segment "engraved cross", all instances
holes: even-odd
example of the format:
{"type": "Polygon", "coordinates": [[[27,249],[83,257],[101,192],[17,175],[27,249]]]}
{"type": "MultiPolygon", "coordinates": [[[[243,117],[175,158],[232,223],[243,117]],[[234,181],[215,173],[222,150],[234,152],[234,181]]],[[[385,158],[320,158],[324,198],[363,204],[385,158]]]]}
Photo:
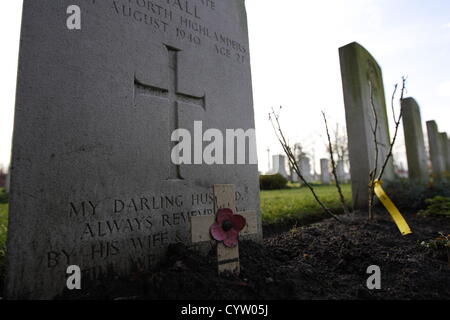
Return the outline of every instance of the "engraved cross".
{"type": "MultiPolygon", "coordinates": [[[[169,142],[172,132],[179,128],[179,119],[178,110],[180,102],[206,109],[205,104],[205,95],[199,96],[191,95],[179,92],[178,87],[178,54],[180,50],[169,46],[165,46],[167,50],[169,63],[167,71],[168,73],[168,88],[161,88],[142,83],[135,78],[134,84],[135,90],[135,102],[138,95],[150,96],[167,100],[169,104],[169,142]]],[[[169,170],[169,176],[167,180],[182,180],[179,165],[174,165],[171,160],[169,170]]],[[[169,144],[168,152],[170,153],[176,142],[174,142],[169,144]]]]}

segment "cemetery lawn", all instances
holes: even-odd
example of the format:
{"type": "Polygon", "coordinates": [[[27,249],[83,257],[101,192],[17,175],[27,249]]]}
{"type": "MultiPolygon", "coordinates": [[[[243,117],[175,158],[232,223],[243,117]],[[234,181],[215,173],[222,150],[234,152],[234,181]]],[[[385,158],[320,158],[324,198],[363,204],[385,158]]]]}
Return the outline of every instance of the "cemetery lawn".
{"type": "MultiPolygon", "coordinates": [[[[285,224],[291,225],[296,223],[302,225],[318,221],[328,217],[315,200],[310,190],[306,187],[300,187],[297,185],[291,185],[290,189],[267,191],[261,191],[261,204],[262,220],[264,225],[285,224]]],[[[325,186],[319,185],[314,188],[320,199],[331,209],[337,213],[343,213],[337,190],[334,185],[325,186]]],[[[351,207],[351,186],[347,184],[342,186],[343,192],[347,205],[351,207]]]]}

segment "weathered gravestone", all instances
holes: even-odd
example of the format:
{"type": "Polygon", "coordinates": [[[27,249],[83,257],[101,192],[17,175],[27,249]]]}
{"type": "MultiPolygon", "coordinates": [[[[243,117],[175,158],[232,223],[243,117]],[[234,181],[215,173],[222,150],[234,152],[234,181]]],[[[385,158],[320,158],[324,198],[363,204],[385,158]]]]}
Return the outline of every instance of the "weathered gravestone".
{"type": "Polygon", "coordinates": [[[441,142],[443,155],[444,169],[445,176],[450,173],[450,150],[448,144],[448,137],[447,133],[444,132],[439,134],[441,142]]]}
{"type": "Polygon", "coordinates": [[[307,157],[304,156],[299,159],[299,168],[301,173],[306,181],[306,182],[310,183],[314,181],[313,176],[311,173],[311,166],[310,159],[307,157]]]}
{"type": "Polygon", "coordinates": [[[447,167],[450,173],[450,139],[448,140],[447,141],[447,147],[449,151],[447,161],[448,165],[447,167]]]}
{"type": "Polygon", "coordinates": [[[329,160],[327,159],[322,159],[320,160],[321,168],[321,183],[324,184],[329,184],[331,180],[330,176],[329,167],[329,160]]]}
{"type": "Polygon", "coordinates": [[[9,193],[10,192],[10,188],[11,172],[11,167],[10,165],[6,174],[5,185],[5,189],[6,193],[9,193]]]}
{"type": "Polygon", "coordinates": [[[402,100],[401,105],[403,116],[403,121],[404,135],[406,148],[408,167],[408,171],[409,179],[421,183],[427,183],[429,178],[428,167],[428,160],[425,146],[420,109],[414,98],[409,97],[402,100]]]}
{"type": "Polygon", "coordinates": [[[273,167],[271,173],[274,174],[279,174],[286,178],[289,176],[286,170],[286,156],[282,155],[273,155],[272,158],[272,163],[273,167]]]}
{"type": "Polygon", "coordinates": [[[429,146],[429,150],[432,167],[433,178],[437,180],[441,180],[444,178],[445,170],[445,162],[443,152],[443,148],[441,138],[439,134],[437,123],[433,120],[431,121],[427,121],[426,125],[427,125],[428,140],[429,146]]]}
{"type": "MultiPolygon", "coordinates": [[[[225,142],[227,165],[207,165],[202,162],[202,151],[211,145],[202,141],[201,123],[204,129],[232,130],[254,128],[254,121],[246,14],[243,0],[211,1],[127,0],[77,1],[81,8],[81,30],[69,30],[66,25],[68,1],[25,0],[24,5],[13,150],[13,165],[8,249],[7,298],[52,298],[63,291],[66,284],[66,269],[70,264],[82,267],[83,283],[111,274],[127,275],[138,270],[147,270],[157,264],[170,243],[190,243],[189,220],[190,216],[213,215],[214,199],[211,186],[215,184],[234,184],[236,188],[236,205],[239,212],[248,210],[257,212],[257,238],[261,238],[257,165],[234,165],[244,153],[247,164],[253,138],[236,141],[233,136],[225,142]],[[171,160],[171,133],[181,127],[192,133],[193,166],[186,163],[176,165],[171,160]],[[236,145],[246,145],[245,152],[236,149],[236,145]]],[[[219,144],[215,155],[223,153],[219,144]]]]}
{"type": "MultiPolygon", "coordinates": [[[[381,165],[385,160],[389,151],[390,139],[383,81],[381,69],[376,61],[367,50],[357,43],[351,43],[339,49],[345,108],[350,160],[350,170],[352,186],[353,208],[358,209],[368,209],[368,194],[369,174],[375,167],[376,149],[372,129],[375,125],[375,119],[371,101],[372,96],[378,120],[377,138],[379,151],[378,160],[378,174],[381,169],[381,165]]],[[[383,178],[385,180],[393,180],[395,176],[392,157],[388,163],[383,178]]]]}
{"type": "Polygon", "coordinates": [[[338,179],[340,183],[346,182],[347,178],[347,176],[345,170],[344,161],[340,160],[338,160],[336,166],[336,174],[338,179]]]}

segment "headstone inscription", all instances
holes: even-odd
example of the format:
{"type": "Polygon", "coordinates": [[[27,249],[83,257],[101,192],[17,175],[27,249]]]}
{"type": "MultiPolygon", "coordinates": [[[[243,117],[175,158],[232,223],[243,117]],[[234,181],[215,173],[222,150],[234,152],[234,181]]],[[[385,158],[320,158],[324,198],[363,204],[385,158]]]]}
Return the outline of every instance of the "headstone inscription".
{"type": "Polygon", "coordinates": [[[409,97],[402,100],[401,105],[403,116],[403,122],[404,134],[408,166],[408,173],[409,179],[422,183],[427,183],[429,178],[428,167],[428,160],[426,152],[422,123],[419,105],[417,103],[414,98],[409,97]]]}
{"type": "Polygon", "coordinates": [[[444,178],[445,168],[445,162],[443,152],[443,147],[441,141],[437,124],[434,120],[430,121],[427,121],[426,125],[427,125],[428,140],[429,146],[429,150],[432,167],[433,178],[437,180],[441,180],[444,178]]]}
{"type": "Polygon", "coordinates": [[[321,168],[321,183],[324,184],[329,184],[331,180],[330,176],[329,167],[329,160],[327,159],[322,159],[320,160],[321,168]]]}
{"type": "MultiPolygon", "coordinates": [[[[194,130],[194,122],[201,122],[204,129],[216,129],[223,133],[228,129],[254,129],[254,122],[246,13],[243,0],[215,1],[170,1],[126,0],[78,1],[81,11],[81,30],[69,30],[66,26],[68,2],[50,0],[24,1],[13,149],[12,186],[8,243],[6,294],[7,298],[50,299],[62,292],[66,284],[66,271],[69,264],[81,267],[83,281],[95,280],[111,273],[127,276],[133,270],[147,270],[159,262],[169,244],[179,242],[190,243],[189,217],[213,215],[214,198],[210,186],[216,183],[235,184],[236,207],[256,211],[257,231],[254,238],[261,238],[257,165],[216,164],[206,165],[197,151],[209,146],[194,130]],[[192,142],[192,163],[174,164],[171,158],[171,135],[179,127],[195,133],[192,142]]],[[[244,154],[248,160],[250,153],[248,143],[244,154]]]]}
{"type": "MultiPolygon", "coordinates": [[[[339,51],[345,108],[349,150],[353,205],[354,209],[368,209],[368,195],[369,173],[375,169],[375,161],[376,149],[372,129],[375,125],[375,118],[371,102],[372,98],[378,121],[378,128],[376,132],[378,145],[378,163],[383,163],[389,151],[390,139],[382,72],[380,66],[367,50],[355,42],[340,48],[339,51]]],[[[388,163],[383,178],[387,180],[393,180],[395,176],[392,157],[388,163]]],[[[381,170],[381,165],[379,165],[377,173],[381,170]]]]}

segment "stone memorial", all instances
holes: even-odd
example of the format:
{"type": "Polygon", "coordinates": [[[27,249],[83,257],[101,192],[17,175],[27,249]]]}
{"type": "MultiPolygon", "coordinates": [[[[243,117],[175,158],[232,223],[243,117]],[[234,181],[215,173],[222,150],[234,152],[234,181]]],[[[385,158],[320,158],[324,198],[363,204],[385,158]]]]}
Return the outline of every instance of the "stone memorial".
{"type": "Polygon", "coordinates": [[[450,172],[450,151],[448,143],[448,137],[447,133],[444,132],[439,134],[440,136],[442,148],[443,157],[444,167],[444,173],[446,177],[450,172]]]}
{"type": "Polygon", "coordinates": [[[299,163],[299,167],[300,171],[307,182],[310,183],[314,181],[313,176],[311,172],[311,163],[310,158],[304,156],[300,158],[299,163]]]}
{"type": "Polygon", "coordinates": [[[10,191],[11,172],[11,168],[10,165],[6,174],[5,185],[5,189],[6,193],[9,193],[10,191]]]}
{"type": "Polygon", "coordinates": [[[271,173],[274,174],[279,174],[286,178],[290,177],[286,170],[286,160],[287,162],[286,156],[282,155],[273,155],[272,158],[272,163],[273,167],[271,173]]]}
{"type": "Polygon", "coordinates": [[[450,138],[447,142],[447,147],[449,151],[448,156],[447,162],[450,166],[450,138]]]}
{"type": "MultiPolygon", "coordinates": [[[[377,140],[379,148],[378,163],[383,163],[389,151],[390,138],[382,73],[380,66],[367,50],[355,42],[339,48],[341,70],[345,107],[350,163],[350,171],[352,187],[353,208],[358,209],[368,209],[368,194],[369,174],[375,167],[375,143],[372,128],[375,124],[375,119],[371,101],[372,95],[378,120],[377,140]]],[[[386,168],[383,178],[385,180],[393,180],[395,176],[392,157],[386,168]]],[[[381,164],[378,169],[381,170],[381,164]]]]}
{"type": "Polygon", "coordinates": [[[427,125],[428,140],[430,157],[432,166],[432,170],[433,178],[437,180],[441,180],[444,178],[445,170],[445,162],[443,152],[442,140],[439,134],[437,123],[433,120],[431,121],[427,121],[426,125],[427,125]]]}
{"type": "Polygon", "coordinates": [[[408,175],[411,180],[421,183],[427,183],[429,179],[428,166],[428,159],[425,147],[424,134],[423,132],[420,108],[414,98],[409,97],[402,100],[401,105],[403,116],[403,125],[408,167],[408,175]]]}
{"type": "Polygon", "coordinates": [[[261,239],[262,232],[259,208],[259,190],[257,165],[248,160],[255,155],[253,136],[238,135],[254,129],[254,119],[246,12],[243,0],[212,1],[132,0],[80,0],[77,7],[66,1],[44,0],[24,0],[13,147],[11,195],[7,266],[6,297],[12,299],[52,299],[66,288],[67,266],[75,265],[81,267],[83,284],[112,275],[127,275],[140,270],[149,270],[159,262],[170,243],[190,244],[189,219],[194,216],[214,215],[214,198],[212,188],[213,184],[232,184],[236,186],[235,199],[237,212],[255,211],[257,232],[252,238],[261,239]],[[177,128],[192,134],[192,140],[183,140],[186,146],[182,154],[173,156],[174,146],[180,141],[177,128]],[[218,141],[221,132],[227,141],[218,141]]]}
{"type": "Polygon", "coordinates": [[[331,180],[330,176],[329,165],[329,160],[327,159],[322,159],[320,160],[321,168],[321,183],[324,184],[329,184],[331,180]]]}
{"type": "Polygon", "coordinates": [[[340,183],[342,183],[346,182],[347,178],[347,176],[345,170],[344,161],[340,160],[336,162],[336,174],[338,179],[340,183]]]}

